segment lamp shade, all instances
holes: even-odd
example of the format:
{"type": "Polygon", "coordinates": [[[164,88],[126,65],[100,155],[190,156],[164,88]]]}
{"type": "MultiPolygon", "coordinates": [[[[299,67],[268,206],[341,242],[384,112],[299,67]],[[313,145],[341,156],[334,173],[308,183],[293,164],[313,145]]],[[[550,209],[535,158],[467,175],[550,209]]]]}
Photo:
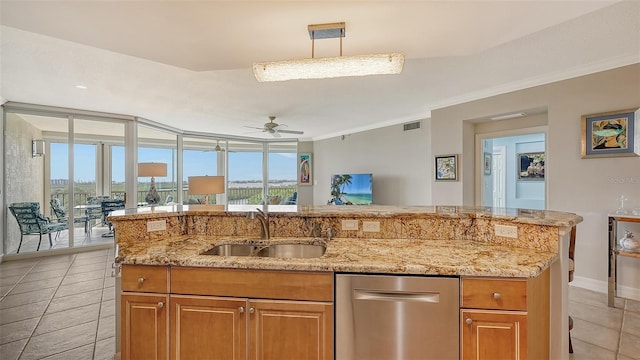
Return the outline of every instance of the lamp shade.
{"type": "Polygon", "coordinates": [[[188,179],[188,190],[189,194],[199,195],[218,194],[224,193],[224,184],[225,186],[224,176],[189,176],[188,179]]]}
{"type": "Polygon", "coordinates": [[[138,177],[163,177],[167,175],[167,163],[138,163],[138,177]]]}

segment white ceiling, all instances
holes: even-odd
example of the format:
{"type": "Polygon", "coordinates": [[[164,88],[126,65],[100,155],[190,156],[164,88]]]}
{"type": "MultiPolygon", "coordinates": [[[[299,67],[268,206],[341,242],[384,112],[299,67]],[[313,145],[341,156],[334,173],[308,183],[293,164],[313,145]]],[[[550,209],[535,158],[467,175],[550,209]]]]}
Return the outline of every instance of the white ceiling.
{"type": "MultiPolygon", "coordinates": [[[[640,61],[640,1],[625,1],[251,1],[4,1],[0,2],[1,40],[1,97],[5,100],[138,116],[188,131],[266,138],[271,136],[245,126],[261,126],[270,114],[277,116],[276,122],[287,124],[289,130],[304,130],[303,139],[318,139],[430,117],[432,109],[640,61]],[[262,83],[257,83],[250,67],[255,62],[310,57],[311,43],[306,29],[308,24],[346,21],[345,55],[394,52],[406,53],[405,69],[401,75],[262,83]],[[84,90],[74,87],[80,84],[88,87],[84,90]]],[[[316,40],[316,57],[336,56],[339,48],[337,39],[316,40]]]]}

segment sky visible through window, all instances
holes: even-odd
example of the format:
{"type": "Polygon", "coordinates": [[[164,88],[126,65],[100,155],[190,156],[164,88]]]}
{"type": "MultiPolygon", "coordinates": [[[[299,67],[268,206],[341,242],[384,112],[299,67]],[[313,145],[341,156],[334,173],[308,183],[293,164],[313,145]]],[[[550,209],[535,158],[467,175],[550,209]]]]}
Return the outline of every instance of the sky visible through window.
{"type": "MultiPolygon", "coordinates": [[[[229,181],[255,180],[260,181],[262,177],[262,152],[231,152],[229,156],[229,181]]],[[[183,178],[185,182],[189,176],[212,175],[217,175],[216,152],[208,151],[186,150],[183,156],[184,163],[183,168],[183,178]]],[[[74,174],[76,181],[83,182],[90,182],[95,181],[95,162],[95,145],[76,144],[74,154],[75,169],[74,174]]],[[[296,153],[275,153],[271,152],[269,156],[269,180],[295,180],[297,176],[296,153]]],[[[51,179],[68,179],[68,148],[66,143],[51,143],[51,158],[56,158],[56,166],[51,166],[51,179]]],[[[160,148],[139,148],[138,162],[164,162],[168,164],[168,172],[172,172],[172,149],[160,148]]],[[[112,146],[112,182],[124,182],[124,146],[112,146]]],[[[156,178],[156,182],[171,181],[170,177],[156,178]]]]}

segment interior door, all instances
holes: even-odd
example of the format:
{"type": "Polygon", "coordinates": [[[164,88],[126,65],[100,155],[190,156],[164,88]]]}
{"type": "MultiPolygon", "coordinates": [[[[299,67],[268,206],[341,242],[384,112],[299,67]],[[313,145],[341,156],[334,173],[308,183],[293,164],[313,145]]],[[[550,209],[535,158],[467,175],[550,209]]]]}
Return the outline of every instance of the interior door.
{"type": "Polygon", "coordinates": [[[485,206],[503,208],[516,208],[544,210],[546,206],[546,174],[545,170],[546,154],[546,145],[545,140],[546,134],[542,132],[519,135],[493,137],[489,134],[481,139],[481,145],[479,149],[482,158],[480,171],[481,205],[485,206]],[[523,158],[529,160],[529,168],[523,168],[523,158]]]}
{"type": "Polygon", "coordinates": [[[505,152],[506,150],[504,146],[493,147],[491,167],[494,174],[493,179],[493,190],[492,194],[493,202],[493,206],[502,208],[506,207],[506,195],[505,184],[506,180],[505,167],[505,152]]]}

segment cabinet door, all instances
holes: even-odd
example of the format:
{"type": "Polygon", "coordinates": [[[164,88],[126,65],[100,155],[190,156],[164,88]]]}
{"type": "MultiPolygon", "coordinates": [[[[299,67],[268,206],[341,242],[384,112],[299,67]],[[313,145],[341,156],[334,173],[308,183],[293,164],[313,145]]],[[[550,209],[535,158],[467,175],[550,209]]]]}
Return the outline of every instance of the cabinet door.
{"type": "Polygon", "coordinates": [[[470,310],[461,310],[461,358],[465,360],[469,359],[480,360],[509,360],[514,359],[527,360],[527,312],[517,312],[470,310]]]}
{"type": "Polygon", "coordinates": [[[168,295],[131,293],[122,293],[121,298],[121,347],[123,360],[132,359],[168,359],[168,295]]]}
{"type": "Polygon", "coordinates": [[[260,360],[301,359],[333,359],[333,303],[296,301],[258,300],[251,299],[249,303],[250,311],[250,335],[251,339],[250,352],[250,359],[260,360]]]}
{"type": "Polygon", "coordinates": [[[171,295],[171,359],[203,359],[212,360],[216,359],[225,360],[246,359],[247,349],[247,313],[246,309],[247,299],[171,295]]]}

